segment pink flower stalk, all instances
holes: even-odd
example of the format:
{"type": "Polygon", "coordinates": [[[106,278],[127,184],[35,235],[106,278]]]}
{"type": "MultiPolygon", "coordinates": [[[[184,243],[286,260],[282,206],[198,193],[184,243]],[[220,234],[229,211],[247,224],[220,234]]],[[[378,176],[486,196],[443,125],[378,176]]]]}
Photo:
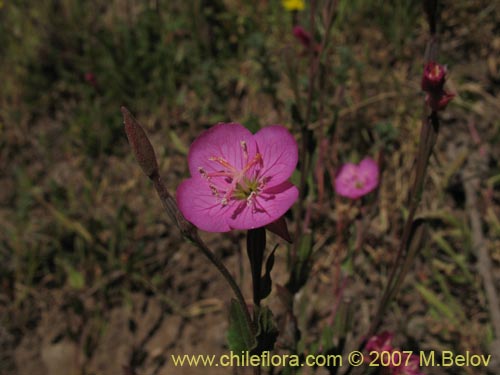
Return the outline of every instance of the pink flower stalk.
{"type": "Polygon", "coordinates": [[[444,86],[446,79],[447,70],[446,67],[435,62],[431,61],[425,65],[421,83],[422,90],[426,92],[426,102],[433,111],[443,110],[455,95],[444,90],[444,86]]]}
{"type": "Polygon", "coordinates": [[[335,177],[334,185],[335,191],[340,195],[352,199],[357,199],[373,191],[379,185],[379,170],[378,166],[374,160],[366,156],[358,165],[351,163],[347,163],[342,166],[335,177]]]}
{"type": "Polygon", "coordinates": [[[225,232],[234,229],[251,229],[261,227],[280,219],[298,198],[298,189],[288,181],[298,162],[298,147],[293,137],[286,128],[276,125],[263,128],[254,135],[242,125],[222,123],[214,126],[200,135],[190,147],[188,161],[191,177],[181,183],[177,190],[177,200],[179,208],[184,217],[200,229],[211,232],[225,232]]]}

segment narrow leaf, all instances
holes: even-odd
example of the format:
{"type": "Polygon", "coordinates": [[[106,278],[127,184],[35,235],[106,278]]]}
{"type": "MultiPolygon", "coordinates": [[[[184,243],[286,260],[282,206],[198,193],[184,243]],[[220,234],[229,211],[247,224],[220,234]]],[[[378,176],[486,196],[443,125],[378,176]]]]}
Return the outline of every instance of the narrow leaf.
{"type": "Polygon", "coordinates": [[[266,261],[265,269],[265,273],[261,280],[260,295],[261,299],[263,299],[270,295],[272,289],[272,285],[271,272],[274,265],[274,254],[278,246],[277,244],[269,255],[266,261]]]}
{"type": "Polygon", "coordinates": [[[244,312],[240,304],[234,299],[231,300],[229,323],[229,328],[227,334],[228,345],[230,350],[236,353],[240,353],[243,351],[250,351],[256,347],[257,343],[256,339],[246,321],[244,312]]]}

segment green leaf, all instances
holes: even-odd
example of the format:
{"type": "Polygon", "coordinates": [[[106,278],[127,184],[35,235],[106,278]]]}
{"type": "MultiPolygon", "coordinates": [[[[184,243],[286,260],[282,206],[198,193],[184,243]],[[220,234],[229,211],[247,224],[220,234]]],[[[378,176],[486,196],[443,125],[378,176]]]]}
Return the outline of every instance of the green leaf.
{"type": "Polygon", "coordinates": [[[72,267],[68,265],[67,264],[66,270],[68,274],[68,282],[70,286],[71,287],[75,289],[80,289],[84,288],[85,284],[85,280],[83,274],[72,267]]]}
{"type": "Polygon", "coordinates": [[[311,261],[313,245],[313,237],[311,233],[305,233],[302,237],[300,241],[300,245],[298,249],[297,257],[294,263],[290,265],[292,268],[290,278],[286,286],[289,291],[293,294],[297,293],[305,284],[307,281],[311,267],[311,261]]]}
{"type": "Polygon", "coordinates": [[[171,141],[175,149],[183,155],[187,155],[188,153],[188,148],[184,143],[178,136],[174,131],[170,131],[169,133],[171,141]]]}
{"type": "Polygon", "coordinates": [[[416,288],[425,300],[439,312],[441,316],[445,316],[452,322],[455,324],[459,324],[458,320],[454,312],[444,303],[440,299],[434,292],[428,289],[422,284],[416,284],[416,288]]]}
{"type": "Polygon", "coordinates": [[[264,306],[265,307],[254,307],[258,309],[258,319],[257,346],[252,352],[252,354],[259,354],[265,351],[269,351],[273,350],[276,340],[278,336],[279,332],[276,326],[273,315],[270,309],[264,306]]]}
{"type": "Polygon", "coordinates": [[[233,298],[231,302],[229,320],[229,328],[227,334],[228,345],[230,350],[236,353],[240,353],[243,351],[250,351],[257,346],[257,341],[246,321],[245,314],[240,304],[233,298]]]}
{"type": "Polygon", "coordinates": [[[276,250],[278,247],[278,245],[276,245],[268,257],[266,261],[265,269],[265,273],[263,277],[261,278],[260,297],[262,299],[266,298],[271,293],[272,287],[272,281],[270,273],[274,265],[274,254],[276,250]]]}

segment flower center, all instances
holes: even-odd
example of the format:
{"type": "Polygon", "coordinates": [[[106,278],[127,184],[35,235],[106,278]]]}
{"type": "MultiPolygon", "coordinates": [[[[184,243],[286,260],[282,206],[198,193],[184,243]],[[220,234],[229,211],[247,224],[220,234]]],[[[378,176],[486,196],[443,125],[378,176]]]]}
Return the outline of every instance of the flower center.
{"type": "Polygon", "coordinates": [[[253,195],[256,195],[260,191],[258,179],[251,179],[245,176],[244,176],[240,182],[236,186],[233,192],[233,197],[238,200],[245,200],[249,198],[253,195]]]}
{"type": "Polygon", "coordinates": [[[360,189],[362,189],[364,186],[364,182],[359,179],[356,179],[355,184],[355,188],[360,189]]]}
{"type": "Polygon", "coordinates": [[[246,201],[247,205],[254,203],[255,199],[262,190],[267,180],[260,175],[263,164],[262,154],[257,153],[250,159],[248,155],[247,145],[245,141],[241,141],[240,145],[242,149],[245,164],[242,169],[235,168],[231,162],[220,156],[212,156],[208,160],[215,163],[224,168],[213,172],[207,173],[202,166],[198,168],[200,175],[207,180],[212,194],[222,206],[226,206],[231,200],[246,201]]]}

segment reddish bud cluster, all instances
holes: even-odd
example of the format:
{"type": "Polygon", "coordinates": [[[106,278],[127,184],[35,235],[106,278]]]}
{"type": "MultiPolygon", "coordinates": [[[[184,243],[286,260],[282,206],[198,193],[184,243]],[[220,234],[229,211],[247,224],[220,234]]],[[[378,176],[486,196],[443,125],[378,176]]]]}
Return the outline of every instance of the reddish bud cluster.
{"type": "Polygon", "coordinates": [[[314,41],[310,33],[305,30],[302,26],[297,25],[293,29],[293,34],[304,47],[306,50],[313,49],[315,53],[319,53],[321,46],[314,42],[314,41]]]}
{"type": "Polygon", "coordinates": [[[431,61],[425,65],[421,84],[422,90],[426,92],[426,103],[428,104],[432,111],[436,111],[443,110],[455,95],[446,91],[444,87],[447,71],[446,67],[435,62],[431,61]]]}

